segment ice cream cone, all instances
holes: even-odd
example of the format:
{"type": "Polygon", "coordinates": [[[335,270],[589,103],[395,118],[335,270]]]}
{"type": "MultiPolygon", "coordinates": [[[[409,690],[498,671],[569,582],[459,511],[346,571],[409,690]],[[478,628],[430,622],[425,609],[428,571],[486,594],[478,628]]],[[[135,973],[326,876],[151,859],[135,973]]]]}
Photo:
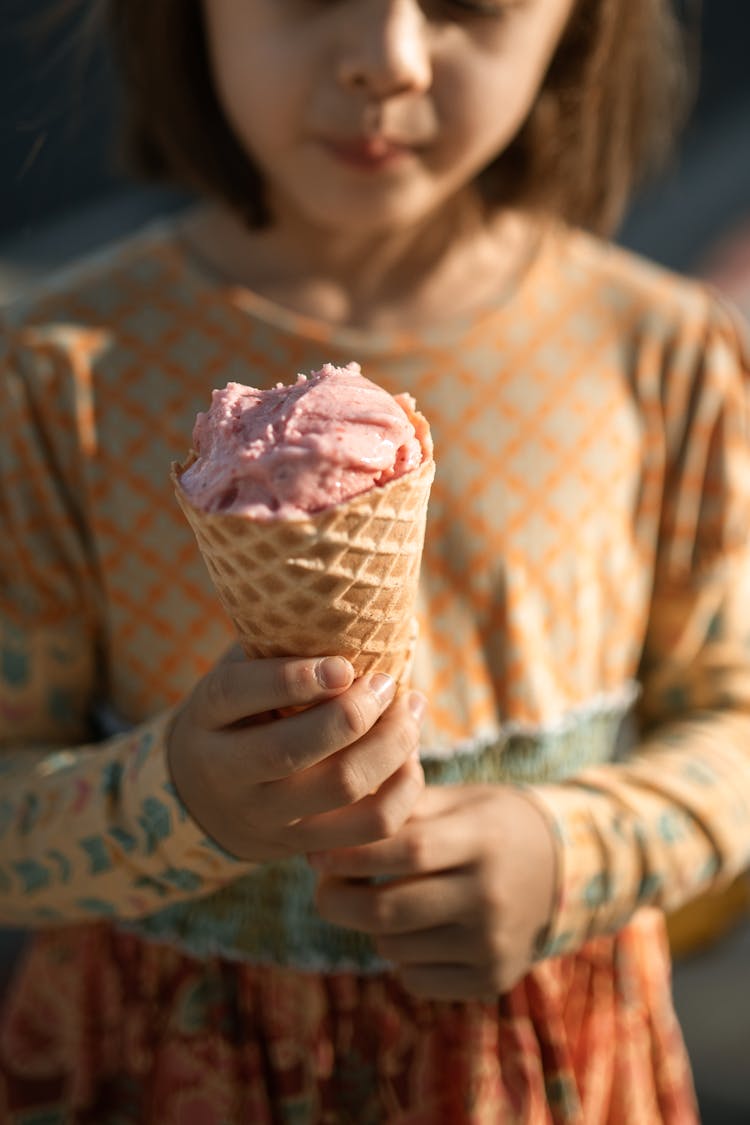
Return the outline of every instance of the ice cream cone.
{"type": "Polygon", "coordinates": [[[374,670],[386,672],[402,685],[408,682],[416,637],[416,601],[428,500],[435,467],[428,434],[423,465],[381,487],[374,487],[342,503],[303,518],[259,521],[231,513],[208,513],[193,506],[178,481],[196,458],[192,452],[184,464],[171,466],[177,498],[193,530],[221,602],[235,624],[245,653],[251,658],[337,654],[349,658],[358,676],[374,670]]]}

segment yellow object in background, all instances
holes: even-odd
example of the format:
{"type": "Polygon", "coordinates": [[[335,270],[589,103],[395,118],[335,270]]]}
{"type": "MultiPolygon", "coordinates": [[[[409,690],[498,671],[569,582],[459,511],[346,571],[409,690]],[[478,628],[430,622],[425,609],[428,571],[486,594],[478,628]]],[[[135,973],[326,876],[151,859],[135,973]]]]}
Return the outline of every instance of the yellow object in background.
{"type": "Polygon", "coordinates": [[[705,895],[667,917],[667,925],[673,957],[678,958],[699,952],[714,945],[724,937],[738,924],[750,916],[750,874],[746,873],[722,891],[705,895]]]}

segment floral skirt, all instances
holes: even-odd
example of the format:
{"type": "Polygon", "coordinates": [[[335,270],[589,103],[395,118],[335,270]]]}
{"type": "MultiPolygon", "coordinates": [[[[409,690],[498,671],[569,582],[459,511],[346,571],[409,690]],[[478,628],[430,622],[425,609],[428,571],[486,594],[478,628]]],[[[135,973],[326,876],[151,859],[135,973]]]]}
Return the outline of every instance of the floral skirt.
{"type": "Polygon", "coordinates": [[[690,1125],[698,1120],[687,1058],[671,1002],[669,959],[661,915],[643,910],[617,936],[594,939],[580,953],[541,963],[509,993],[490,1004],[431,1003],[411,998],[391,975],[319,974],[217,961],[197,961],[173,949],[100,925],[47,932],[33,940],[6,1001],[0,1032],[0,1120],[9,1125],[288,1125],[496,1125],[657,1125],[690,1125]]]}

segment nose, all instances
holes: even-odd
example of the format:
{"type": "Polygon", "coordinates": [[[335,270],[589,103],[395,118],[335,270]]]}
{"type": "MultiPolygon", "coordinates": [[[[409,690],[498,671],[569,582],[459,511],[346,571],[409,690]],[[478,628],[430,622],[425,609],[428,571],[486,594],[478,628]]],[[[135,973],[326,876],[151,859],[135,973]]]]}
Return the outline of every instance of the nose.
{"type": "Polygon", "coordinates": [[[360,7],[361,19],[351,21],[351,30],[342,46],[338,67],[338,79],[345,88],[361,91],[374,99],[381,100],[402,93],[425,91],[431,85],[432,73],[428,23],[418,0],[366,0],[360,7]]]}

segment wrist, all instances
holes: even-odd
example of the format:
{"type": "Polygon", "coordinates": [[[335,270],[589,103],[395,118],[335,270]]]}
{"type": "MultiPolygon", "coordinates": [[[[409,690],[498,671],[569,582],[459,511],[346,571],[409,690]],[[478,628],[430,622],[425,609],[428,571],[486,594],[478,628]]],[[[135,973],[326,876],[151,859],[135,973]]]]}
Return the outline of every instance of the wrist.
{"type": "Polygon", "coordinates": [[[535,962],[550,955],[548,951],[555,931],[563,890],[561,843],[554,821],[536,790],[535,786],[519,784],[513,787],[532,817],[535,843],[535,868],[539,874],[537,885],[539,907],[536,930],[533,938],[532,955],[535,962]]]}

